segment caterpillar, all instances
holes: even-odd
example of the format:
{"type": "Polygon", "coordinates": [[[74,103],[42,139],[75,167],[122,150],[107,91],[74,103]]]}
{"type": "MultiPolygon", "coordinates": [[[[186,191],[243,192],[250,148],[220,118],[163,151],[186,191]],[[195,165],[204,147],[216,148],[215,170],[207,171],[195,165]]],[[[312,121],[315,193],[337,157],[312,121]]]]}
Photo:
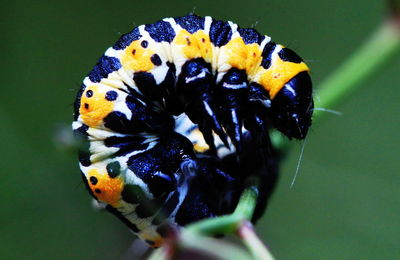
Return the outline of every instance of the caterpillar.
{"type": "Polygon", "coordinates": [[[295,52],[272,41],[270,37],[259,34],[255,29],[241,28],[234,23],[191,14],[176,18],[166,18],[155,23],[138,26],[128,33],[121,36],[114,45],[107,50],[83,81],[75,99],[73,129],[75,136],[83,142],[79,152],[79,163],[83,180],[90,194],[98,201],[106,206],[107,210],[123,221],[137,236],[154,248],[162,245],[165,235],[165,223],[182,226],[200,219],[231,213],[237,203],[244,179],[251,175],[263,176],[259,210],[260,215],[276,180],[279,157],[269,142],[269,132],[275,128],[289,138],[304,139],[310,126],[313,108],[312,85],[308,67],[295,52]]]}

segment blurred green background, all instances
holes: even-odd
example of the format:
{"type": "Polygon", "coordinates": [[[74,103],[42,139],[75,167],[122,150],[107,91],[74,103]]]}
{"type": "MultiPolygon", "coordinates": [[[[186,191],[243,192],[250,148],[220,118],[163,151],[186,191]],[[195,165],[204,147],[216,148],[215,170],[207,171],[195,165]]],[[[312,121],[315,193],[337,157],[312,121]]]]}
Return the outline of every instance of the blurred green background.
{"type": "MultiPolygon", "coordinates": [[[[309,1],[288,0],[174,1],[121,0],[117,1],[2,1],[0,8],[1,56],[0,135],[1,139],[0,180],[0,259],[120,259],[133,240],[133,235],[115,218],[107,213],[96,212],[90,205],[90,199],[81,181],[75,150],[64,148],[57,136],[62,128],[69,130],[72,117],[72,103],[81,81],[104,51],[122,34],[141,24],[154,22],[164,17],[184,15],[194,10],[198,15],[210,15],[219,19],[231,20],[244,27],[255,25],[260,32],[272,36],[273,40],[295,49],[312,67],[313,80],[316,86],[362,44],[378,26],[386,14],[384,1],[363,0],[309,1]]],[[[261,236],[277,259],[400,259],[399,235],[400,231],[400,208],[399,145],[400,55],[396,55],[388,65],[371,76],[360,91],[336,109],[344,114],[340,116],[327,113],[327,119],[313,126],[308,138],[299,176],[293,190],[290,185],[299,155],[300,143],[296,143],[282,167],[282,177],[266,214],[257,226],[261,236]]]]}

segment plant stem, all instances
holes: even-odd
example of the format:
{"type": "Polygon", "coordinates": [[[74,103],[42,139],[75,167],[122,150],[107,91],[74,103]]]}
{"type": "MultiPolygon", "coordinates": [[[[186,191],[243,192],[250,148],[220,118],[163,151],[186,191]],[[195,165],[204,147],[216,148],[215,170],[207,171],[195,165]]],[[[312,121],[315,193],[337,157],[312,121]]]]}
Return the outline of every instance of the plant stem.
{"type": "MultiPolygon", "coordinates": [[[[378,30],[372,35],[371,39],[351,56],[349,60],[342,65],[329,77],[318,86],[318,98],[315,103],[315,107],[322,108],[331,108],[344,100],[361,87],[363,82],[376,72],[387,62],[388,62],[395,52],[399,50],[400,46],[400,29],[396,23],[392,21],[389,21],[382,24],[378,30]]],[[[321,111],[317,110],[314,113],[314,121],[319,120],[321,111]]]]}
{"type": "Polygon", "coordinates": [[[251,219],[256,205],[258,192],[256,181],[253,178],[248,180],[247,188],[245,188],[241,196],[235,211],[230,215],[228,215],[202,220],[187,226],[186,230],[194,232],[199,233],[210,235],[224,234],[228,234],[236,232],[241,221],[247,219],[251,219]]]}
{"type": "Polygon", "coordinates": [[[237,233],[243,242],[249,250],[255,259],[264,260],[274,260],[273,256],[271,254],[268,250],[264,243],[260,240],[255,231],[252,224],[248,221],[243,221],[237,233]]]}

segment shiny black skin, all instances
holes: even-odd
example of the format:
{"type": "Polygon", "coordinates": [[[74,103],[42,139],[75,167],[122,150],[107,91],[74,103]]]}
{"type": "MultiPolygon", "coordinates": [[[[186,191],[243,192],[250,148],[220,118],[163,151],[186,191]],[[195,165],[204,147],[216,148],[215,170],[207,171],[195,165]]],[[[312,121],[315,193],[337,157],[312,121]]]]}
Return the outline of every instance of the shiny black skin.
{"type": "Polygon", "coordinates": [[[312,96],[312,83],[308,72],[301,72],[293,78],[287,83],[285,85],[272,100],[269,115],[275,128],[276,128],[290,138],[303,139],[306,137],[308,130],[311,125],[311,118],[314,106],[312,96]]]}

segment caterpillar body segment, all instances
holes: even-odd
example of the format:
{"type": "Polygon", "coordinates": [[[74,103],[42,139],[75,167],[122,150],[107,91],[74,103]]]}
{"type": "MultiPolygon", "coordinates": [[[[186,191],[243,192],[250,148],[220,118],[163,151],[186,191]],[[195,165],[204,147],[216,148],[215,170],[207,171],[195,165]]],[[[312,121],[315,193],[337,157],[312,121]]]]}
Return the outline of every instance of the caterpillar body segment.
{"type": "Polygon", "coordinates": [[[261,35],[256,30],[241,28],[234,23],[216,20],[210,17],[188,16],[164,19],[153,24],[142,25],[123,35],[113,46],[108,49],[85,79],[76,97],[73,128],[75,134],[82,142],[79,158],[83,179],[89,191],[95,199],[107,205],[107,209],[128,225],[131,230],[151,246],[161,246],[165,234],[164,223],[183,225],[201,219],[230,213],[236,204],[245,178],[252,174],[258,175],[266,182],[259,208],[263,208],[276,180],[278,157],[269,143],[269,130],[275,128],[290,138],[304,139],[310,126],[313,107],[311,83],[308,66],[292,51],[271,41],[270,37],[261,35]]]}

